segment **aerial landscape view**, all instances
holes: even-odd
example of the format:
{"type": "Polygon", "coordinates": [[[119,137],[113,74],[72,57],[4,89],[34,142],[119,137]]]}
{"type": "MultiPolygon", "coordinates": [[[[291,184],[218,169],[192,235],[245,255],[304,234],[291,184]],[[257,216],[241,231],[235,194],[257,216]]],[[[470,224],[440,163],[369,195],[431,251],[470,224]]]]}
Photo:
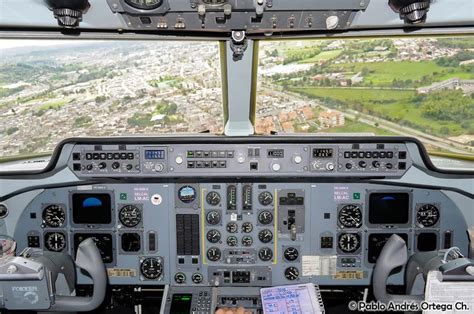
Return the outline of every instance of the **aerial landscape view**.
{"type": "MultiPolygon", "coordinates": [[[[218,43],[170,42],[121,42],[93,41],[40,43],[30,40],[0,46],[0,158],[50,153],[61,139],[78,136],[111,136],[168,133],[222,133],[224,126],[218,43]]],[[[425,144],[431,153],[472,159],[474,155],[474,37],[453,38],[402,38],[287,41],[262,42],[260,46],[256,131],[261,134],[280,133],[350,133],[415,136],[425,144]]]]}

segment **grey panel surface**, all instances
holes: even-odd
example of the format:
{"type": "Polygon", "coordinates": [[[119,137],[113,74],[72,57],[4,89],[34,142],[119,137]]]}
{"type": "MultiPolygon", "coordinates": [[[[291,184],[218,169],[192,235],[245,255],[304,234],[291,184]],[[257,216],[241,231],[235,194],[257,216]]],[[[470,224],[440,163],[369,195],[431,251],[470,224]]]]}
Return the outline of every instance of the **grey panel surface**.
{"type": "MultiPolygon", "coordinates": [[[[259,286],[286,284],[294,282],[313,282],[322,285],[368,285],[374,264],[368,262],[368,236],[373,233],[408,233],[409,255],[415,252],[417,235],[421,232],[433,232],[438,235],[437,248],[443,247],[442,237],[446,230],[454,230],[452,242],[466,254],[468,245],[464,232],[469,222],[458,207],[443,192],[413,188],[409,225],[394,229],[384,225],[364,225],[355,229],[340,228],[336,217],[341,204],[364,203],[368,192],[381,190],[406,191],[406,188],[394,187],[389,189],[385,186],[347,183],[253,183],[252,210],[242,210],[242,194],[238,193],[237,210],[226,210],[226,191],[227,183],[223,182],[192,184],[200,196],[193,205],[185,207],[176,200],[175,194],[179,187],[187,184],[103,184],[80,188],[95,191],[107,190],[114,191],[115,205],[127,203],[140,205],[143,209],[143,228],[138,231],[142,236],[142,252],[135,254],[126,253],[114,246],[114,263],[108,265],[110,284],[176,284],[173,278],[178,271],[184,273],[187,279],[186,285],[208,286],[216,284],[214,273],[228,271],[250,271],[251,281],[248,285],[259,286]],[[191,213],[199,215],[200,227],[200,251],[195,265],[190,257],[180,264],[176,255],[176,213],[191,213]],[[287,233],[279,232],[276,223],[279,219],[279,195],[292,191],[304,191],[304,216],[302,228],[298,228],[297,236],[294,241],[287,233]],[[243,236],[252,236],[253,242],[249,248],[240,244],[234,249],[241,255],[243,251],[257,252],[253,262],[249,264],[236,263],[235,259],[222,258],[214,263],[207,259],[206,252],[210,247],[218,247],[222,252],[230,250],[225,240],[228,235],[226,224],[231,221],[236,222],[240,229],[234,234],[240,241],[243,236]],[[163,276],[158,280],[144,280],[140,278],[140,256],[162,257],[164,269],[163,276]],[[420,228],[416,223],[416,209],[420,204],[437,204],[440,209],[440,223],[430,228],[420,228]],[[355,232],[361,234],[361,249],[348,255],[337,249],[337,235],[343,232],[355,232]],[[210,210],[219,210],[222,216],[219,225],[208,225],[203,214],[210,210]],[[267,225],[258,224],[258,214],[264,210],[274,211],[274,221],[267,225]],[[209,191],[219,191],[221,198],[221,203],[211,207],[204,198],[209,191]],[[146,235],[150,231],[157,231],[157,250],[149,253],[146,235]],[[291,262],[284,259],[283,252],[288,246],[299,249],[299,257],[291,262]],[[258,196],[263,191],[271,191],[274,196],[274,202],[265,206],[259,203],[258,196]],[[300,275],[298,280],[290,281],[284,277],[284,270],[290,266],[297,267],[300,275]],[[220,230],[221,242],[209,243],[204,236],[211,229],[220,230]],[[267,243],[262,243],[257,236],[261,229],[273,230],[273,239],[267,243]],[[258,251],[265,247],[272,249],[273,259],[263,262],[258,256],[258,251]],[[334,236],[332,248],[321,248],[321,236],[334,236]],[[241,229],[243,222],[251,222],[254,229],[249,233],[244,233],[241,229]],[[343,257],[355,257],[355,265],[342,265],[343,257]],[[203,275],[203,282],[196,284],[192,283],[192,276],[197,273],[203,275]],[[152,203],[152,195],[159,195],[162,201],[158,206],[152,203]],[[328,268],[320,268],[316,263],[324,263],[328,268]]],[[[41,211],[44,203],[60,203],[69,204],[68,194],[78,188],[59,188],[44,191],[40,195],[32,194],[28,196],[32,203],[14,209],[22,214],[18,218],[6,221],[9,231],[12,225],[16,226],[15,232],[6,231],[18,240],[19,251],[26,246],[27,234],[38,229],[41,235],[54,228],[42,229],[41,211]]],[[[72,241],[74,233],[93,232],[84,228],[73,227],[69,223],[62,229],[70,235],[68,241],[72,241]]],[[[117,246],[124,230],[116,225],[100,231],[112,233],[117,246]]],[[[400,273],[390,278],[389,283],[401,284],[404,276],[400,273]]],[[[89,283],[88,279],[80,275],[78,283],[89,283]]],[[[363,216],[368,215],[367,204],[363,204],[363,216]]],[[[220,277],[219,285],[233,285],[225,282],[220,277]]],[[[73,255],[73,247],[71,243],[67,249],[73,255]]],[[[240,193],[243,184],[236,184],[240,193]]]]}

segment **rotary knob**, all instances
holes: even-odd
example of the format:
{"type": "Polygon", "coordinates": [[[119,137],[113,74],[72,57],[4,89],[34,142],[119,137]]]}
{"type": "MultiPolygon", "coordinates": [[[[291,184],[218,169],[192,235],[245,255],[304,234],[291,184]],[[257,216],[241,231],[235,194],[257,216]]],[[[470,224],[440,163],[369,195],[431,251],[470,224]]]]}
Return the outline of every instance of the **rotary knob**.
{"type": "Polygon", "coordinates": [[[281,167],[282,166],[278,163],[274,163],[273,165],[272,163],[272,169],[275,173],[276,172],[280,171],[281,167]]]}

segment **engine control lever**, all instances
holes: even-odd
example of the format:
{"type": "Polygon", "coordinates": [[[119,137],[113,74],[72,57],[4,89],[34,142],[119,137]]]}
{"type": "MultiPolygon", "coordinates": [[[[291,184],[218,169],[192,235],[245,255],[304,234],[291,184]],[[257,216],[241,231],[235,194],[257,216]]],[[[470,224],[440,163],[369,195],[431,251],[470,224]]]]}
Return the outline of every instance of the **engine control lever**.
{"type": "Polygon", "coordinates": [[[79,244],[75,262],[78,267],[88,273],[92,279],[93,283],[93,293],[92,297],[60,296],[56,296],[55,302],[51,307],[50,311],[72,311],[76,312],[91,311],[95,309],[101,305],[105,297],[107,285],[107,277],[105,268],[99,251],[92,238],[88,238],[79,244]]]}
{"type": "Polygon", "coordinates": [[[292,242],[293,241],[295,241],[297,236],[297,228],[295,224],[292,224],[290,228],[290,233],[292,242]]]}

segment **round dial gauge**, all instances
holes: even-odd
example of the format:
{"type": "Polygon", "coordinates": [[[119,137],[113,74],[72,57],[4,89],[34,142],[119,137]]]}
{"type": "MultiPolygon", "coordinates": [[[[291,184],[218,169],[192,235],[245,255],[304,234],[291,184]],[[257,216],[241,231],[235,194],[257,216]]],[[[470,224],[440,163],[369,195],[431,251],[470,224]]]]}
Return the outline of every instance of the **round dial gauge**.
{"type": "Polygon", "coordinates": [[[271,212],[267,211],[262,211],[258,216],[258,220],[260,224],[265,225],[270,224],[273,220],[273,215],[271,212]]]}
{"type": "Polygon", "coordinates": [[[43,220],[48,227],[60,227],[64,224],[65,220],[65,212],[63,208],[57,205],[48,205],[43,211],[43,212],[42,216],[43,220]]]}
{"type": "Polygon", "coordinates": [[[145,278],[153,280],[153,279],[157,279],[161,276],[163,271],[163,267],[161,262],[158,258],[150,257],[143,260],[140,266],[140,269],[141,273],[145,278]]]}
{"type": "Polygon", "coordinates": [[[119,212],[119,219],[122,224],[127,227],[134,227],[138,225],[141,222],[142,218],[142,214],[141,210],[137,207],[133,205],[126,205],[121,208],[119,212]]]}
{"type": "Polygon", "coordinates": [[[150,10],[158,8],[162,3],[162,0],[125,0],[126,3],[131,6],[138,9],[146,10],[150,10]]]}
{"type": "Polygon", "coordinates": [[[220,194],[218,192],[212,191],[208,193],[206,197],[206,200],[209,205],[215,206],[219,204],[221,200],[220,194]]]}
{"type": "Polygon", "coordinates": [[[253,227],[252,223],[248,222],[246,222],[242,224],[242,232],[247,233],[248,233],[252,232],[253,228],[253,227]]]}
{"type": "Polygon", "coordinates": [[[273,251],[269,248],[265,247],[261,249],[260,249],[258,254],[260,259],[263,261],[270,261],[273,257],[273,251]]]}
{"type": "Polygon", "coordinates": [[[191,203],[196,199],[197,195],[196,190],[191,186],[184,186],[180,188],[178,192],[178,197],[180,201],[187,204],[191,203]]]}
{"type": "Polygon", "coordinates": [[[359,228],[362,224],[362,213],[361,209],[359,205],[351,204],[342,207],[339,212],[338,217],[339,224],[344,227],[349,228],[359,228]]]}
{"type": "Polygon", "coordinates": [[[237,246],[238,242],[238,240],[236,236],[229,236],[226,241],[228,246],[233,247],[237,246]]]}
{"type": "Polygon", "coordinates": [[[219,231],[217,230],[211,230],[209,231],[208,231],[206,236],[207,240],[211,243],[216,243],[220,241],[221,237],[221,235],[219,231]]]}
{"type": "Polygon", "coordinates": [[[200,273],[194,273],[192,276],[192,282],[196,284],[200,284],[203,280],[203,275],[200,273]]]}
{"type": "Polygon", "coordinates": [[[265,191],[261,193],[260,193],[258,197],[259,203],[264,206],[266,206],[270,205],[273,201],[273,196],[269,191],[265,191]]]}
{"type": "Polygon", "coordinates": [[[341,251],[347,253],[353,253],[357,251],[360,247],[360,235],[356,233],[344,233],[340,235],[339,234],[338,242],[338,246],[341,251]]]}
{"type": "Polygon", "coordinates": [[[232,233],[236,233],[238,230],[238,225],[236,223],[232,222],[231,222],[227,224],[226,228],[227,232],[232,233]]]}
{"type": "Polygon", "coordinates": [[[285,269],[284,274],[285,278],[291,281],[293,281],[299,278],[299,270],[295,267],[292,266],[285,269]]]}
{"type": "Polygon", "coordinates": [[[180,272],[175,274],[174,279],[177,284],[182,284],[186,282],[186,275],[184,273],[180,272]]]}
{"type": "Polygon", "coordinates": [[[425,204],[420,207],[417,212],[417,222],[420,227],[430,227],[434,226],[438,222],[440,214],[439,210],[435,205],[429,204],[425,204]]]}
{"type": "Polygon", "coordinates": [[[66,246],[66,238],[64,234],[59,232],[52,232],[50,233],[46,233],[45,236],[45,246],[49,251],[58,252],[62,251],[66,246]]]}
{"type": "Polygon", "coordinates": [[[258,235],[259,240],[263,243],[269,243],[273,238],[273,233],[268,229],[264,229],[260,231],[258,235]]]}
{"type": "Polygon", "coordinates": [[[209,211],[206,217],[207,222],[212,225],[217,225],[220,221],[221,220],[221,216],[219,212],[217,211],[209,211]]]}
{"type": "Polygon", "coordinates": [[[284,253],[284,257],[286,260],[291,262],[297,260],[299,253],[297,249],[293,247],[289,247],[285,249],[284,253]]]}
{"type": "Polygon", "coordinates": [[[242,239],[242,245],[246,247],[248,247],[252,245],[253,243],[253,238],[250,236],[244,236],[242,239]]]}
{"type": "Polygon", "coordinates": [[[219,248],[213,247],[209,249],[208,248],[207,254],[207,258],[211,261],[215,262],[219,260],[221,257],[221,252],[219,248]]]}

